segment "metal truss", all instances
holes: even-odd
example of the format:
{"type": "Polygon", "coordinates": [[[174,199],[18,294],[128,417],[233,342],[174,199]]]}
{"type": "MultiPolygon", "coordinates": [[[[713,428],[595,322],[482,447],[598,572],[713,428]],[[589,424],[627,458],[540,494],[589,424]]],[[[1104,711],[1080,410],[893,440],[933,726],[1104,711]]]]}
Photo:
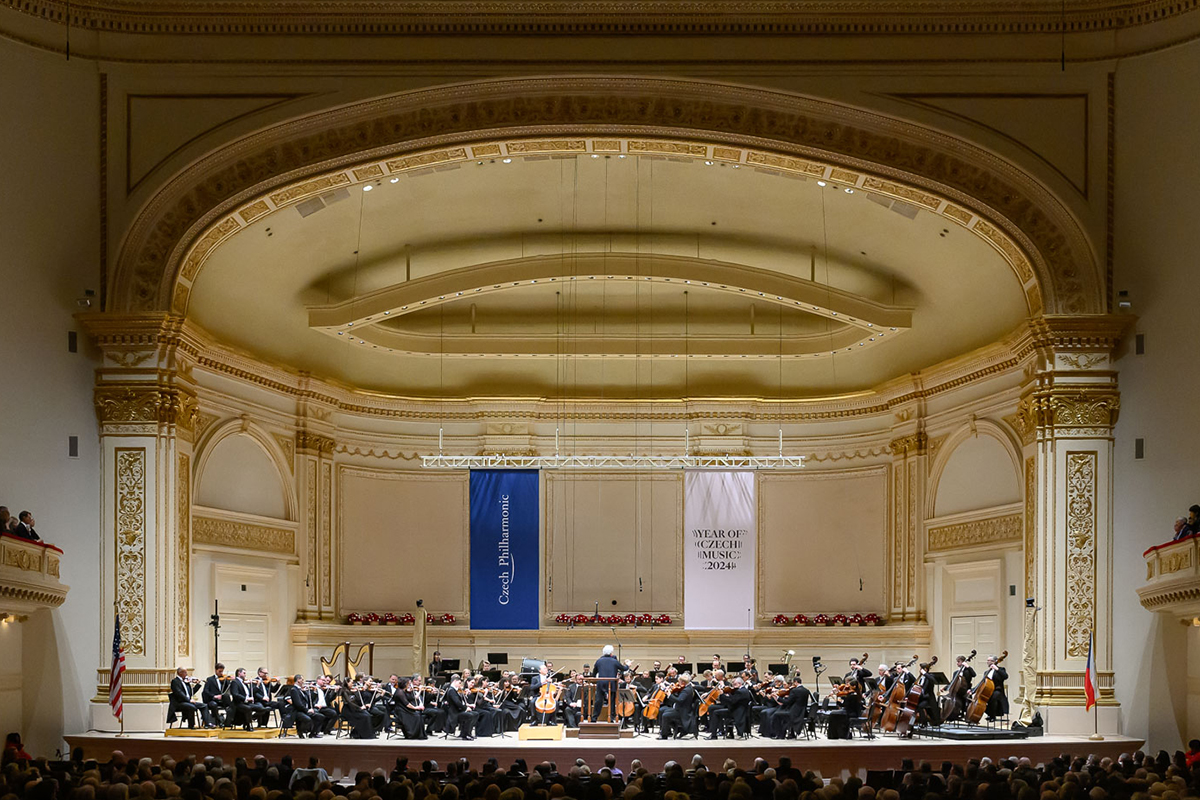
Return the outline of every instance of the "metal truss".
{"type": "Polygon", "coordinates": [[[642,470],[701,469],[752,470],[793,469],[804,467],[804,456],[666,455],[560,455],[532,456],[498,454],[490,455],[453,455],[437,454],[422,456],[422,467],[432,469],[545,469],[642,470]]]}

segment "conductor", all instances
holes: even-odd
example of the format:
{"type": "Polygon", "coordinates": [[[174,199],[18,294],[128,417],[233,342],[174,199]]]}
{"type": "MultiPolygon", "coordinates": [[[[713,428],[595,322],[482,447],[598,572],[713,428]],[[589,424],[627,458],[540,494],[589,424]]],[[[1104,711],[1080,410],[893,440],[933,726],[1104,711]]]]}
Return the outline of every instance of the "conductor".
{"type": "Polygon", "coordinates": [[[601,656],[595,661],[593,673],[597,679],[597,689],[591,712],[591,722],[596,722],[601,708],[610,704],[609,720],[613,720],[617,685],[617,679],[621,670],[621,666],[618,660],[613,654],[613,645],[605,645],[601,656]]]}

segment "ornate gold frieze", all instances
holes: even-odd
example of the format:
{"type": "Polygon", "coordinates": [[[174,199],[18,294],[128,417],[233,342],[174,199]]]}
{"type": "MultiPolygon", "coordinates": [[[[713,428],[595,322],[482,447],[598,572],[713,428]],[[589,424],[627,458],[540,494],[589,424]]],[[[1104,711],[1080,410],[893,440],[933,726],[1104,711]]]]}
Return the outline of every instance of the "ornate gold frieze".
{"type": "Polygon", "coordinates": [[[881,178],[923,188],[964,205],[973,203],[1014,243],[1023,260],[1032,259],[1049,309],[1070,313],[1094,313],[1102,300],[1082,229],[1064,211],[1050,203],[1044,190],[1022,173],[964,141],[896,120],[885,120],[805,98],[732,86],[663,79],[593,76],[553,77],[462,84],[450,95],[443,86],[371,101],[370,109],[353,105],[292,126],[284,140],[278,131],[249,140],[237,151],[239,170],[198,163],[134,222],[118,266],[113,294],[115,308],[161,308],[180,274],[178,254],[192,248],[185,239],[203,218],[241,222],[236,211],[255,199],[285,190],[284,183],[295,176],[326,169],[374,149],[391,148],[400,157],[411,141],[441,148],[484,127],[500,131],[520,129],[522,133],[610,130],[660,129],[666,139],[704,140],[717,130],[728,144],[767,140],[781,154],[815,151],[881,178]],[[281,146],[296,157],[284,164],[277,159],[281,146]]]}
{"type": "Polygon", "coordinates": [[[925,453],[927,444],[927,439],[926,435],[923,431],[919,431],[910,435],[902,437],[892,440],[889,444],[889,448],[892,454],[898,456],[917,455],[921,455],[925,453]]]}
{"type": "Polygon", "coordinates": [[[1119,393],[1112,388],[1090,389],[1072,387],[1036,391],[1021,399],[1016,421],[1023,442],[1028,443],[1035,438],[1038,429],[1048,430],[1052,429],[1057,432],[1080,431],[1096,435],[1106,435],[1117,422],[1120,406],[1119,393]]]}
{"type": "Polygon", "coordinates": [[[116,583],[115,592],[117,609],[121,617],[122,636],[125,652],[133,657],[146,654],[145,629],[146,590],[145,577],[146,537],[146,448],[116,448],[114,452],[115,470],[115,499],[114,514],[116,583]]]}
{"type": "Polygon", "coordinates": [[[116,386],[97,386],[94,393],[94,403],[98,419],[102,425],[126,423],[156,423],[176,426],[183,431],[190,432],[194,430],[199,411],[196,399],[193,394],[178,387],[164,387],[153,384],[145,385],[126,385],[116,386]]]}
{"type": "Polygon", "coordinates": [[[189,654],[190,632],[190,561],[191,547],[190,524],[191,517],[190,472],[190,459],[187,454],[179,453],[177,460],[176,483],[177,487],[177,601],[177,655],[185,659],[189,654]]]}
{"type": "Polygon", "coordinates": [[[930,528],[928,532],[928,547],[932,552],[974,547],[983,545],[1006,544],[1020,541],[1022,530],[1022,516],[1016,514],[930,528]]]}
{"type": "Polygon", "coordinates": [[[316,454],[330,456],[335,450],[335,441],[331,438],[306,430],[301,430],[296,433],[295,441],[297,453],[316,454]]]}
{"type": "Polygon", "coordinates": [[[192,519],[192,539],[195,544],[212,545],[283,554],[295,554],[295,533],[289,529],[249,523],[227,518],[216,518],[196,515],[192,519]]]}
{"type": "Polygon", "coordinates": [[[1172,553],[1161,559],[1159,565],[1159,570],[1160,574],[1171,574],[1185,569],[1189,569],[1192,565],[1192,553],[1190,549],[1182,552],[1172,553]]]}
{"type": "Polygon", "coordinates": [[[1096,516],[1097,478],[1096,471],[1098,455],[1095,451],[1067,453],[1066,466],[1066,654],[1068,658],[1086,658],[1091,634],[1094,629],[1096,605],[1096,516]]]}
{"type": "Polygon", "coordinates": [[[3,565],[15,567],[23,571],[42,571],[42,558],[41,554],[25,550],[11,549],[5,548],[3,565]]]}

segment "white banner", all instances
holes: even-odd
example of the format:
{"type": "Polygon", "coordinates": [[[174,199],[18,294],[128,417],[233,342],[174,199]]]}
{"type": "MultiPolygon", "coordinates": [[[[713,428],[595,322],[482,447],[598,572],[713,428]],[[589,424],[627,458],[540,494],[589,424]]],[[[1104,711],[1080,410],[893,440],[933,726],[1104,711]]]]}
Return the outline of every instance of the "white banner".
{"type": "Polygon", "coordinates": [[[752,629],[755,603],[756,554],[756,522],[755,477],[753,472],[689,471],[685,473],[684,529],[684,629],[752,629]]]}

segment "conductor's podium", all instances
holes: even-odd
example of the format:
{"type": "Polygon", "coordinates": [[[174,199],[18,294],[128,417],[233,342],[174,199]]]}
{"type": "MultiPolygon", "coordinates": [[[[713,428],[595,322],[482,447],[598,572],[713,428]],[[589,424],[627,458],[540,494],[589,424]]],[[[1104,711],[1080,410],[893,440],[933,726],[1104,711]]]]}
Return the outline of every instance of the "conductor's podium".
{"type": "Polygon", "coordinates": [[[544,741],[553,740],[555,741],[564,739],[564,725],[541,725],[537,726],[527,725],[522,725],[518,730],[518,737],[519,741],[544,741]]]}

